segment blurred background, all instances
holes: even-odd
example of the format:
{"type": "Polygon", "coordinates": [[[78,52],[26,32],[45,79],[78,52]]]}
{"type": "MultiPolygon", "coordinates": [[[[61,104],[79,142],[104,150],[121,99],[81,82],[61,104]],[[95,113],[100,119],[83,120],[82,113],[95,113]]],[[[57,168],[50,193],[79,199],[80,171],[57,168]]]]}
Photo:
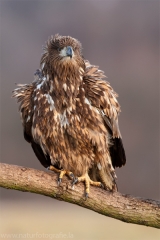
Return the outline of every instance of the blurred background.
{"type": "MultiPolygon", "coordinates": [[[[0,133],[1,162],[30,167],[46,171],[36,158],[29,145],[23,138],[23,132],[16,102],[11,97],[11,92],[15,87],[15,83],[29,83],[33,81],[33,74],[38,67],[42,52],[42,48],[49,36],[58,33],[62,35],[69,35],[79,40],[82,44],[84,57],[89,60],[92,64],[97,65],[105,72],[111,85],[118,94],[122,110],[119,121],[127,158],[127,163],[125,167],[116,170],[118,178],[118,186],[120,192],[151,199],[160,200],[160,174],[159,162],[160,158],[159,145],[160,128],[159,123],[159,81],[160,74],[159,70],[160,62],[159,50],[160,12],[160,1],[152,0],[148,1],[138,0],[122,0],[98,1],[80,0],[34,1],[0,0],[0,75],[1,81],[0,92],[1,122],[0,133]]],[[[56,234],[60,233],[67,234],[67,238],[79,239],[160,239],[160,234],[158,230],[141,226],[123,223],[117,220],[105,217],[83,208],[37,195],[4,189],[0,188],[0,233],[24,233],[35,234],[39,232],[39,236],[32,236],[32,239],[50,238],[41,234],[56,234]]],[[[63,235],[59,239],[64,239],[63,235]]],[[[0,239],[4,238],[1,234],[0,239]]]]}

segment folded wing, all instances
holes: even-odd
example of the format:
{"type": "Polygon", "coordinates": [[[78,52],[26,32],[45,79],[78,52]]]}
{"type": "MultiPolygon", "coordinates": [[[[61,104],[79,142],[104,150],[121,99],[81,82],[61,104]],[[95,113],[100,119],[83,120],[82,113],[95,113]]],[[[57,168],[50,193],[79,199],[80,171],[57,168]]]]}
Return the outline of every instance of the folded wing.
{"type": "Polygon", "coordinates": [[[84,81],[85,85],[84,85],[87,95],[86,97],[91,101],[92,106],[96,107],[99,112],[104,120],[104,123],[107,129],[111,139],[110,140],[111,144],[110,149],[110,153],[113,167],[120,167],[126,163],[126,158],[121,135],[119,128],[118,121],[118,117],[120,110],[120,106],[117,100],[117,94],[106,80],[104,80],[105,76],[103,72],[104,71],[99,70],[97,66],[95,66],[91,65],[87,60],[86,62],[86,70],[84,78],[84,81]]]}

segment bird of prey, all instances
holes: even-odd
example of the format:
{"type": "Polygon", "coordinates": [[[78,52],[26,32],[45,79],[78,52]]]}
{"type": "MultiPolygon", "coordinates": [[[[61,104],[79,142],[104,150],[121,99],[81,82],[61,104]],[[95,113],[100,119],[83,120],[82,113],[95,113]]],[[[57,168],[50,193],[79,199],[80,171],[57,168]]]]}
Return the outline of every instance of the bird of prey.
{"type": "Polygon", "coordinates": [[[25,140],[30,143],[35,154],[44,167],[59,173],[59,184],[64,175],[68,175],[73,180],[73,184],[83,181],[85,184],[85,195],[88,196],[90,189],[90,185],[103,187],[107,190],[112,191],[117,191],[115,167],[120,167],[125,164],[126,158],[118,123],[118,117],[120,110],[120,106],[117,100],[117,95],[109,83],[105,78],[104,72],[100,70],[98,66],[91,65],[89,61],[85,60],[82,54],[82,47],[80,42],[76,39],[69,36],[61,36],[57,33],[55,36],[51,36],[47,42],[42,55],[40,63],[40,68],[36,72],[33,82],[29,84],[18,84],[17,88],[13,91],[13,96],[16,97],[20,104],[19,109],[22,121],[25,140]]]}

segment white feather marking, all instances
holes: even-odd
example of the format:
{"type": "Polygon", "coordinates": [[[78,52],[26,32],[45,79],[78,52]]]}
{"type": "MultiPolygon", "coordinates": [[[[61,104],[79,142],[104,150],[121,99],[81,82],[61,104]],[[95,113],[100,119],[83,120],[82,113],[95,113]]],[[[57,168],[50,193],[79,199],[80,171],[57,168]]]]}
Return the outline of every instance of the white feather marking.
{"type": "Polygon", "coordinates": [[[80,78],[81,82],[83,79],[83,77],[81,75],[80,78]]]}
{"type": "Polygon", "coordinates": [[[48,73],[46,79],[49,80],[49,76],[48,73]]]}
{"type": "Polygon", "coordinates": [[[75,89],[73,85],[71,85],[71,90],[73,93],[75,89]]]}
{"type": "Polygon", "coordinates": [[[84,72],[83,68],[81,67],[80,66],[79,71],[82,75],[84,72]]]}
{"type": "Polygon", "coordinates": [[[42,85],[43,85],[46,80],[46,79],[45,75],[42,79],[42,81],[37,85],[37,89],[40,89],[42,85]]]}
{"type": "Polygon", "coordinates": [[[26,120],[27,123],[30,119],[30,116],[28,116],[26,120]]]}
{"type": "Polygon", "coordinates": [[[97,166],[100,171],[102,168],[102,167],[100,163],[98,163],[97,166]]]}
{"type": "Polygon", "coordinates": [[[42,71],[45,65],[45,63],[43,63],[41,67],[42,71]]]}
{"type": "Polygon", "coordinates": [[[45,96],[47,100],[49,105],[50,105],[49,108],[50,106],[50,111],[51,111],[55,108],[53,99],[52,98],[49,94],[44,94],[44,96],[45,96]]]}
{"type": "Polygon", "coordinates": [[[101,112],[102,116],[105,116],[105,114],[103,110],[99,111],[101,112]]]}
{"type": "Polygon", "coordinates": [[[37,89],[40,89],[43,84],[43,81],[37,85],[37,89]]]}
{"type": "Polygon", "coordinates": [[[68,118],[67,120],[66,113],[66,109],[63,113],[63,114],[58,115],[60,116],[60,119],[61,127],[66,127],[66,125],[69,125],[68,118]]]}
{"type": "Polygon", "coordinates": [[[66,92],[67,88],[67,84],[65,82],[63,85],[63,88],[66,92]]]}
{"type": "Polygon", "coordinates": [[[96,113],[100,114],[100,113],[97,108],[93,108],[96,113]]]}
{"type": "Polygon", "coordinates": [[[70,112],[71,110],[72,112],[72,105],[68,108],[70,112]]]}
{"type": "Polygon", "coordinates": [[[91,105],[88,99],[86,97],[85,99],[85,103],[89,105],[91,105]]]}

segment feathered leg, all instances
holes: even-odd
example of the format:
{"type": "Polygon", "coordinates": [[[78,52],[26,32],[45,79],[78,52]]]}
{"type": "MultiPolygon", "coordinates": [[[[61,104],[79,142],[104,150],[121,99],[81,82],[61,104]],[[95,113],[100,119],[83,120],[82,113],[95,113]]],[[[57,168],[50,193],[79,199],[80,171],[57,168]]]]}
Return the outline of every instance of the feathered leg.
{"type": "Polygon", "coordinates": [[[117,186],[116,181],[117,175],[116,177],[115,171],[111,164],[108,163],[106,167],[102,168],[101,166],[100,168],[100,164],[96,164],[90,169],[89,174],[90,178],[94,180],[95,181],[101,181],[104,186],[105,189],[109,191],[117,191],[117,186]]]}
{"type": "Polygon", "coordinates": [[[107,190],[112,191],[117,191],[117,186],[116,181],[115,181],[117,177],[116,176],[115,172],[110,172],[106,170],[102,170],[104,169],[98,171],[99,177],[103,184],[104,184],[104,188],[107,190]]]}

